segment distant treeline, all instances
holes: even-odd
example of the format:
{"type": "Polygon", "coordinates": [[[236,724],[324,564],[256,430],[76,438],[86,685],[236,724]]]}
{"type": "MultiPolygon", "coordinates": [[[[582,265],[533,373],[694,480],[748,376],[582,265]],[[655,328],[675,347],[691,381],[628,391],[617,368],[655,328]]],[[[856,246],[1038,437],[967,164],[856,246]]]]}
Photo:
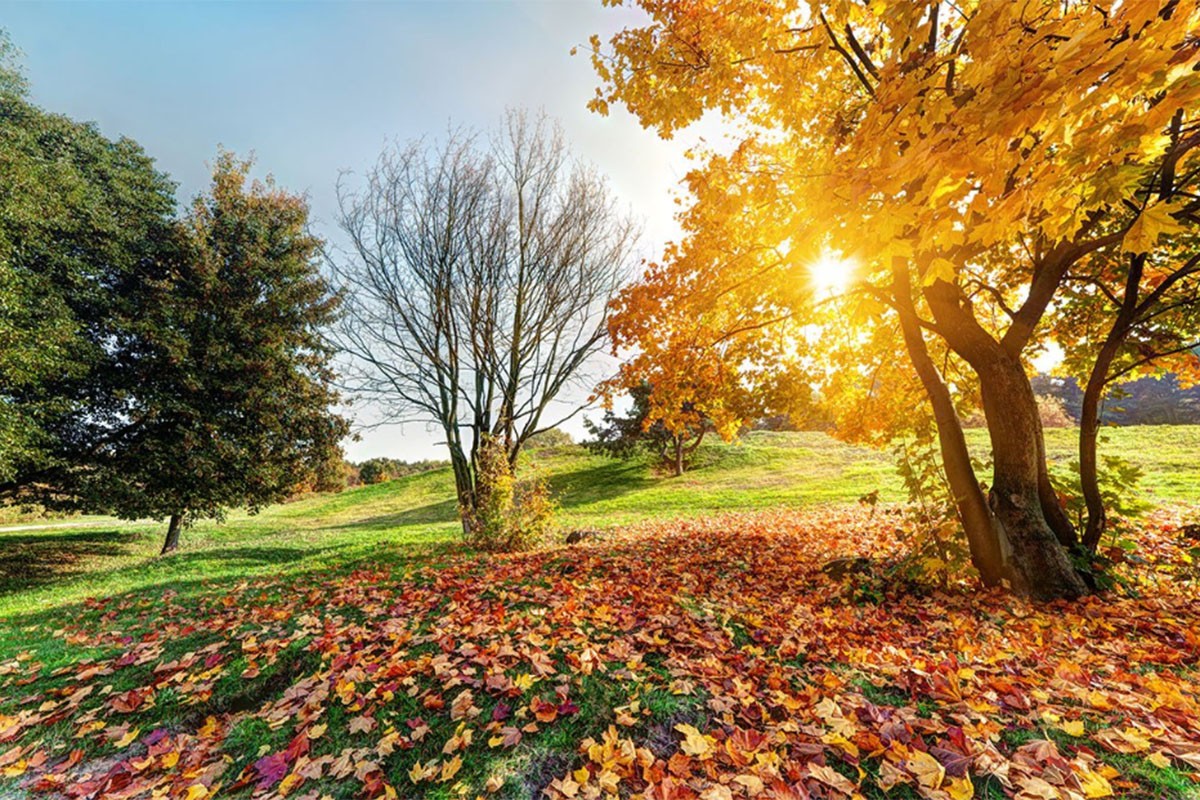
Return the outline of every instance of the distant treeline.
{"type": "Polygon", "coordinates": [[[445,460],[423,460],[410,462],[386,457],[378,457],[359,462],[346,462],[347,486],[370,485],[449,466],[449,462],[445,460]]]}
{"type": "MultiPolygon", "coordinates": [[[[1102,421],[1107,424],[1126,425],[1200,424],[1200,385],[1182,389],[1174,373],[1159,377],[1145,377],[1113,388],[1103,406],[1102,421]]],[[[1036,395],[1051,397],[1059,401],[1067,415],[1076,423],[1079,419],[1083,392],[1075,379],[1039,375],[1032,379],[1032,386],[1036,395]]]]}

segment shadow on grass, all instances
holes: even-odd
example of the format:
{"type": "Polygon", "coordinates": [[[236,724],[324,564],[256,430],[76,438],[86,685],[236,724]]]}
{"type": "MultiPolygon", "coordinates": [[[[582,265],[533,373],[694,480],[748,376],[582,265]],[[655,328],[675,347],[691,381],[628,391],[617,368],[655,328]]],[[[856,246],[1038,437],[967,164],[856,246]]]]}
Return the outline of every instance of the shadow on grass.
{"type": "MultiPolygon", "coordinates": [[[[412,568],[438,564],[440,560],[461,551],[458,545],[443,540],[424,543],[411,542],[375,548],[369,553],[357,552],[350,543],[321,548],[262,547],[236,547],[177,553],[145,560],[140,568],[148,583],[118,591],[99,591],[97,596],[113,601],[105,606],[130,609],[132,614],[145,605],[141,601],[153,601],[169,591],[180,597],[193,598],[225,592],[229,584],[243,579],[280,587],[309,585],[324,580],[335,580],[356,570],[389,567],[402,574],[412,568]],[[238,572],[239,567],[253,569],[278,564],[279,571],[238,572]]],[[[83,602],[70,601],[57,605],[46,605],[36,611],[15,614],[1,621],[13,630],[29,625],[59,625],[64,620],[84,621],[100,613],[83,602]]],[[[129,564],[108,570],[88,573],[85,580],[102,586],[106,577],[131,569],[129,564]]],[[[0,626],[0,661],[6,656],[3,626],[0,626]]],[[[105,624],[121,625],[119,617],[105,624]]]]}
{"type": "Polygon", "coordinates": [[[412,525],[454,522],[457,518],[457,503],[453,498],[442,501],[428,504],[400,512],[369,517],[329,527],[328,530],[384,530],[412,525]]]}
{"type": "Polygon", "coordinates": [[[0,596],[24,591],[61,580],[86,569],[86,561],[92,558],[128,555],[128,545],[140,536],[139,532],[94,529],[66,533],[59,531],[32,532],[4,536],[0,541],[0,596]]]}
{"type": "Polygon", "coordinates": [[[562,508],[568,511],[646,489],[656,484],[659,480],[649,475],[644,459],[625,460],[606,461],[591,467],[551,476],[548,482],[552,493],[562,508]]]}

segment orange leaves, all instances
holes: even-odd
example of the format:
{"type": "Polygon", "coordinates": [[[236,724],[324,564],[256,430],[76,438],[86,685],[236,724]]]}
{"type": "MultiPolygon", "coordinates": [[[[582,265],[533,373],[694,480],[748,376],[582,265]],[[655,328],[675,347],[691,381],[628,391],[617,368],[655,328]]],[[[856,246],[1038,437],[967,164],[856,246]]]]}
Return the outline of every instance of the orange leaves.
{"type": "MultiPolygon", "coordinates": [[[[1123,795],[1133,778],[1113,772],[1097,754],[1120,753],[1187,774],[1200,772],[1200,653],[1193,588],[1175,581],[1144,587],[1139,598],[1116,593],[1070,605],[1036,607],[960,583],[929,595],[888,588],[881,603],[851,603],[819,566],[835,555],[885,557],[897,546],[890,514],[828,508],[809,512],[769,512],[647,523],[594,547],[485,559],[456,555],[439,567],[304,576],[321,587],[312,598],[270,579],[247,583],[237,603],[180,604],[152,626],[202,631],[199,649],[183,635],[147,665],[114,666],[132,647],[112,636],[113,622],[81,623],[77,632],[97,658],[46,679],[31,661],[0,679],[0,725],[12,733],[0,749],[0,772],[38,796],[142,794],[203,799],[229,791],[304,797],[322,782],[340,782],[366,797],[420,797],[432,792],[500,793],[504,779],[481,768],[487,760],[515,764],[552,741],[565,741],[565,763],[548,784],[550,798],[817,798],[837,800],[901,785],[929,800],[973,800],[973,777],[1016,796],[1075,800],[1123,795]],[[267,682],[237,685],[262,694],[237,711],[204,703],[200,676],[243,650],[241,635],[251,635],[267,682]],[[192,729],[177,731],[162,723],[162,688],[167,683],[188,700],[192,729]],[[270,731],[271,749],[250,751],[245,771],[227,775],[245,744],[225,737],[254,729],[270,731]],[[69,734],[59,746],[39,733],[55,714],[69,734]],[[108,706],[131,691],[145,701],[128,713],[108,706]],[[289,599],[278,604],[249,602],[270,589],[289,599]]],[[[1183,551],[1171,534],[1146,532],[1147,549],[1168,560],[1183,551]]],[[[122,636],[139,634],[134,620],[121,620],[122,636]]]]}

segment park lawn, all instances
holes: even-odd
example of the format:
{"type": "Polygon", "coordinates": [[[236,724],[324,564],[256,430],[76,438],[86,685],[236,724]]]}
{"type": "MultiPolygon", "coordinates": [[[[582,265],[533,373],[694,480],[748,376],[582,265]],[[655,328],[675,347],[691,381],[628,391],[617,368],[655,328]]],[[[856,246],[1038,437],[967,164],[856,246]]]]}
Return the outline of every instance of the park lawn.
{"type": "MultiPolygon", "coordinates": [[[[182,551],[168,558],[157,558],[164,524],[82,518],[69,521],[70,527],[0,532],[0,619],[134,589],[311,569],[383,557],[394,548],[402,552],[450,546],[457,534],[451,474],[447,468],[333,495],[311,496],[252,515],[234,512],[226,523],[203,521],[184,531],[182,551]]],[[[532,457],[534,467],[546,475],[562,508],[559,524],[565,529],[604,529],[654,518],[703,516],[715,512],[853,502],[876,489],[885,503],[905,498],[891,454],[841,443],[820,432],[755,432],[732,446],[715,442],[700,449],[696,468],[679,478],[666,477],[642,459],[624,462],[593,455],[576,446],[541,452],[532,457]]],[[[1200,426],[1150,426],[1109,429],[1103,435],[1102,451],[1143,465],[1145,496],[1154,504],[1178,504],[1200,500],[1200,426]]],[[[1053,429],[1046,432],[1049,458],[1064,464],[1074,458],[1076,430],[1053,429]]],[[[970,430],[967,437],[975,455],[986,456],[986,431],[970,430]]]]}
{"type": "Polygon", "coordinates": [[[436,544],[389,549],[364,562],[279,569],[243,578],[157,586],[17,619],[0,660],[0,797],[426,797],[567,798],[945,797],[1178,798],[1200,797],[1200,647],[1195,570],[1174,530],[1156,525],[1145,530],[1138,567],[1118,567],[1125,584],[1105,596],[1040,608],[957,580],[945,585],[901,582],[874,572],[834,581],[819,566],[833,556],[895,557],[897,515],[850,505],[644,521],[585,545],[491,558],[436,544]]]}
{"type": "MultiPolygon", "coordinates": [[[[399,797],[496,797],[585,796],[616,779],[623,791],[658,778],[748,796],[758,780],[797,778],[833,798],[842,779],[872,797],[895,778],[891,797],[912,797],[928,760],[867,757],[869,739],[825,740],[848,718],[861,736],[898,724],[961,774],[963,757],[996,769],[941,777],[947,791],[1000,798],[1000,774],[1043,780],[1049,758],[1067,790],[1107,787],[1125,797],[1195,797],[1200,744],[1178,727],[1196,713],[1196,663],[1200,656],[1193,558],[1155,521],[1128,592],[1051,616],[999,594],[981,598],[960,585],[941,595],[832,582],[815,569],[832,555],[885,555],[897,546],[894,519],[853,503],[868,491],[899,501],[901,489],[888,456],[838,443],[817,433],[756,433],[738,445],[706,446],[694,471],[678,479],[656,474],[644,461],[613,462],[572,447],[538,454],[535,460],[560,497],[562,527],[604,529],[599,544],[512,557],[482,557],[457,546],[450,477],[446,469],[296,502],[186,530],[181,553],[159,559],[160,525],[107,525],[0,533],[0,793],[87,787],[107,797],[121,782],[174,796],[277,794],[349,796],[395,791],[399,797]],[[728,670],[754,677],[735,707],[758,708],[757,723],[728,716],[728,670]],[[762,768],[737,784],[725,740],[734,734],[762,768]],[[669,764],[685,744],[698,764],[660,775],[642,762],[669,764]],[[1060,701],[1047,695],[1048,681],[1093,687],[1060,701]],[[476,663],[491,647],[517,652],[488,666],[476,663]],[[775,729],[784,710],[802,720],[801,730],[775,729]],[[320,709],[296,708],[296,697],[327,695],[320,709]],[[446,680],[444,657],[475,674],[446,680]],[[493,688],[480,683],[479,669],[503,673],[493,688]],[[1129,739],[1095,739],[1108,727],[1128,733],[1129,739]],[[969,736],[961,739],[962,714],[974,715],[969,736]],[[579,748],[591,738],[602,761],[579,748]],[[399,669],[393,682],[379,677],[380,668],[399,669]],[[1168,708],[1164,722],[1146,708],[1168,708]],[[795,762],[820,750],[820,762],[795,762]]],[[[1104,448],[1144,463],[1149,497],[1160,506],[1195,500],[1200,428],[1113,429],[1104,448]]],[[[1051,457],[1070,458],[1073,431],[1049,431],[1051,457]]]]}

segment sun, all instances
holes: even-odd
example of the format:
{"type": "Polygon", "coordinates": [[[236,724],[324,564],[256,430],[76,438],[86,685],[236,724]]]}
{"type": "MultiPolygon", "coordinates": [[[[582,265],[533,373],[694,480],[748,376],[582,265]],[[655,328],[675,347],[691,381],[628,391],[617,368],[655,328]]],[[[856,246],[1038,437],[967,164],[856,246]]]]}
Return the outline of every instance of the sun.
{"type": "Polygon", "coordinates": [[[835,296],[843,293],[848,289],[854,277],[855,263],[836,251],[826,250],[807,266],[811,286],[815,295],[822,298],[835,296]]]}

